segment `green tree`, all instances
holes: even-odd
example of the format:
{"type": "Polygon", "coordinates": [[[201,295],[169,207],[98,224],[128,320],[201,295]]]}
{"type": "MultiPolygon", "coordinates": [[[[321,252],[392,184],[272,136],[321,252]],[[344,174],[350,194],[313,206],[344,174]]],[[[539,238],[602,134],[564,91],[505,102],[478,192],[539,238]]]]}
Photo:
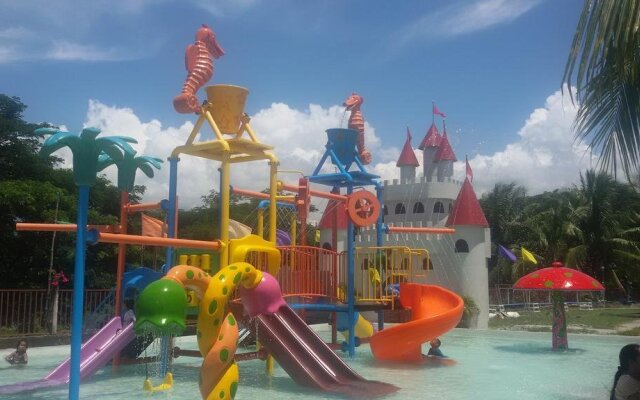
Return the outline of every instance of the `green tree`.
{"type": "Polygon", "coordinates": [[[514,240],[513,236],[516,231],[514,228],[518,225],[525,202],[526,194],[526,189],[522,186],[518,185],[514,182],[506,183],[501,183],[496,184],[491,192],[485,194],[480,198],[480,203],[490,226],[493,244],[492,256],[489,262],[490,273],[489,278],[491,285],[499,283],[507,283],[511,281],[512,271],[511,272],[512,264],[505,260],[501,259],[498,253],[498,245],[502,245],[508,247],[514,240]]]}
{"type": "Polygon", "coordinates": [[[592,0],[585,0],[563,76],[563,86],[576,86],[579,108],[575,123],[577,138],[590,140],[590,146],[602,155],[602,167],[606,170],[616,172],[618,164],[622,166],[623,171],[628,178],[636,172],[639,163],[640,127],[640,8],[638,0],[618,0],[614,1],[592,0]]]}
{"type": "Polygon", "coordinates": [[[640,254],[638,244],[629,233],[632,226],[635,222],[633,216],[637,213],[640,202],[640,198],[630,185],[626,185],[616,181],[607,173],[588,170],[580,179],[579,193],[581,197],[581,205],[576,209],[574,222],[576,227],[575,234],[579,244],[567,250],[566,262],[568,266],[578,267],[587,273],[603,281],[611,278],[609,271],[616,264],[622,265],[640,254]]]}

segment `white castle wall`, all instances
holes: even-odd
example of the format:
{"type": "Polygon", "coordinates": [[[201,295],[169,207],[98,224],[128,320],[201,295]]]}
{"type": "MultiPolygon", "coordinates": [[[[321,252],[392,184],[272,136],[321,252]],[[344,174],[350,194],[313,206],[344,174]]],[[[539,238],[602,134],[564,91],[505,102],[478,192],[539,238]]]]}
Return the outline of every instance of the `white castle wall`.
{"type": "MultiPolygon", "coordinates": [[[[424,248],[429,251],[434,270],[428,270],[425,278],[418,278],[419,282],[443,286],[461,295],[473,298],[480,310],[478,321],[478,328],[488,328],[488,278],[487,261],[490,256],[490,232],[488,228],[476,226],[457,226],[455,235],[431,234],[383,234],[384,246],[400,245],[415,248],[424,248]],[[455,244],[458,239],[466,240],[469,249],[469,253],[456,253],[455,244]]],[[[435,176],[431,179],[420,177],[402,184],[398,180],[384,181],[383,200],[386,211],[384,222],[391,226],[422,227],[444,227],[451,208],[462,186],[462,182],[445,177],[442,182],[436,182],[435,176]],[[414,205],[418,202],[423,203],[424,213],[414,213],[414,205]],[[398,203],[404,204],[405,214],[396,214],[395,209],[398,203]],[[438,202],[442,203],[442,212],[434,212],[434,205],[438,202]]],[[[355,241],[355,247],[376,246],[376,237],[375,226],[360,229],[355,241]]],[[[339,230],[338,252],[345,250],[346,230],[339,230]]],[[[331,230],[326,229],[321,231],[321,243],[331,243],[331,230]]],[[[361,279],[362,270],[357,265],[355,269],[356,280],[361,279]]],[[[422,264],[421,260],[413,260],[414,265],[421,269],[422,264]]]]}

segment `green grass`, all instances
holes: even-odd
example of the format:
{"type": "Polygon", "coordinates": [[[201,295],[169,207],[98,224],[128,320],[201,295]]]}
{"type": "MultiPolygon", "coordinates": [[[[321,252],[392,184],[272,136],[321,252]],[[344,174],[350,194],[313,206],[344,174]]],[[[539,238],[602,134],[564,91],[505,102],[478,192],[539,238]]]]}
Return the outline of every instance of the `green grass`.
{"type": "MultiPolygon", "coordinates": [[[[579,325],[585,329],[616,329],[619,325],[640,319],[640,308],[608,308],[600,309],[596,308],[592,311],[580,310],[572,307],[566,314],[568,325],[579,325]]],[[[507,318],[501,319],[497,316],[489,320],[489,328],[494,329],[508,329],[517,325],[551,325],[552,320],[551,309],[544,309],[539,312],[523,311],[517,311],[521,314],[519,318],[507,318]]]]}

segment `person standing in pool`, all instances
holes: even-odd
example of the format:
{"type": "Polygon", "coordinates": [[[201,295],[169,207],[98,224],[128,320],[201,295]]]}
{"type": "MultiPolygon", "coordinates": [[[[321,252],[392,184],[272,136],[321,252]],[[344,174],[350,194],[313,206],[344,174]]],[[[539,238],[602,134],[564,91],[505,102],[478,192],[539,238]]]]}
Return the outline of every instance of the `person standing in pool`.
{"type": "Polygon", "coordinates": [[[614,378],[614,382],[610,396],[610,400],[640,400],[640,345],[636,344],[630,344],[625,346],[620,350],[619,357],[619,366],[614,378]]]}
{"type": "Polygon", "coordinates": [[[25,365],[28,363],[28,359],[27,352],[28,344],[26,340],[20,340],[18,343],[15,351],[5,357],[5,361],[13,365],[25,365]]]}

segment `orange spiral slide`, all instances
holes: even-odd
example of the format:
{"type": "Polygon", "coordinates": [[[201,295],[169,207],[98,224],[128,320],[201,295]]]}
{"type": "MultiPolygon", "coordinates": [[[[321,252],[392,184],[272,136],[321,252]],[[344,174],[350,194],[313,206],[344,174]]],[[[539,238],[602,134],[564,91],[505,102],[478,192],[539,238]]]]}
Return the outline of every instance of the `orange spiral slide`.
{"type": "Polygon", "coordinates": [[[400,287],[400,300],[402,307],[412,309],[412,317],[411,321],[387,328],[373,335],[370,340],[370,346],[375,359],[390,361],[417,362],[423,359],[422,350],[422,344],[440,336],[456,327],[462,316],[464,305],[462,298],[455,293],[439,286],[410,283],[402,283],[400,287]]]}

